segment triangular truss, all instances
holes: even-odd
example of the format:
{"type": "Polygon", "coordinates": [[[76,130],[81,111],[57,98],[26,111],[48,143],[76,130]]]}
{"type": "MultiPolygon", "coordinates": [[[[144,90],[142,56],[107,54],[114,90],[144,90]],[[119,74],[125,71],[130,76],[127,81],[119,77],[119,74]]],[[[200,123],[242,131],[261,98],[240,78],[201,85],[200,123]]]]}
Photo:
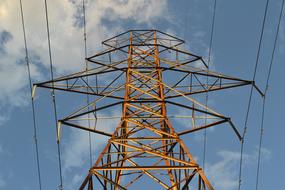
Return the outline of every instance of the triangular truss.
{"type": "Polygon", "coordinates": [[[240,140],[240,134],[229,118],[217,112],[202,104],[192,97],[197,94],[248,85],[255,85],[253,81],[245,80],[225,75],[207,70],[206,64],[201,57],[180,49],[180,46],[184,41],[165,33],[155,30],[131,30],[102,42],[108,49],[86,59],[89,63],[89,69],[49,81],[37,84],[35,86],[92,95],[95,99],[90,104],[80,108],[68,116],[60,120],[59,123],[65,125],[89,131],[110,137],[108,142],[79,189],[83,190],[104,189],[112,190],[121,189],[132,189],[142,178],[156,183],[160,189],[186,190],[190,189],[201,190],[213,190],[212,186],[191,154],[187,150],[180,136],[223,123],[228,122],[240,140]],[[122,106],[121,120],[113,133],[91,127],[79,121],[83,119],[96,119],[96,112],[120,105],[122,106]],[[179,131],[173,127],[167,114],[167,110],[169,106],[177,107],[191,111],[192,115],[192,126],[189,130],[179,131]],[[206,123],[197,122],[198,117],[208,118],[206,123]]]}

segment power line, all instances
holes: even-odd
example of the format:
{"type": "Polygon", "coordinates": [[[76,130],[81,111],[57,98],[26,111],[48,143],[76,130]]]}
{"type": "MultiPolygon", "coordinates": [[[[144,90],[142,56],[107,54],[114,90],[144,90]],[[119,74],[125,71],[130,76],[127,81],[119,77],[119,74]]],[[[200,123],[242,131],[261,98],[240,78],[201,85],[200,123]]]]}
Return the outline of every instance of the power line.
{"type": "Polygon", "coordinates": [[[31,99],[32,110],[33,124],[34,137],[36,152],[36,157],[37,169],[39,188],[40,190],[42,189],[41,174],[40,162],[39,153],[38,143],[37,134],[37,127],[36,122],[35,107],[34,100],[32,91],[32,83],[30,67],[29,57],[27,45],[26,32],[24,18],[23,9],[22,0],[19,0],[20,4],[21,19],[22,25],[23,34],[25,50],[25,56],[26,64],[28,72],[29,83],[31,99]]]}
{"type": "Polygon", "coordinates": [[[215,25],[216,11],[217,0],[214,0],[214,3],[213,12],[211,26],[211,31],[210,42],[208,56],[208,68],[211,60],[212,47],[213,41],[213,37],[215,25]]]}
{"type": "MultiPolygon", "coordinates": [[[[215,24],[216,10],[216,6],[217,2],[218,1],[214,0],[213,12],[211,26],[211,30],[210,41],[208,55],[207,72],[209,72],[211,59],[212,50],[213,40],[214,30],[215,24]]],[[[205,166],[206,155],[207,141],[207,129],[204,129],[204,135],[203,152],[203,160],[202,165],[204,169],[205,166]]],[[[206,92],[206,107],[208,107],[208,92],[206,92]]],[[[206,81],[207,86],[208,88],[209,79],[207,74],[206,81]]],[[[206,126],[207,124],[207,114],[204,122],[206,126]]]]}
{"type": "Polygon", "coordinates": [[[265,90],[262,107],[262,117],[260,129],[259,147],[258,150],[258,161],[257,165],[256,182],[256,190],[258,190],[259,180],[260,167],[261,159],[261,152],[263,139],[265,126],[264,128],[264,122],[266,106],[266,96],[268,91],[270,78],[272,69],[272,65],[273,65],[277,41],[279,34],[280,25],[283,13],[284,5],[285,0],[282,0],[281,10],[280,11],[277,28],[276,31],[274,40],[274,44],[271,56],[270,64],[268,73],[266,81],[266,85],[265,90]]]}
{"type": "MultiPolygon", "coordinates": [[[[244,143],[246,135],[249,115],[250,111],[252,97],[253,91],[254,86],[252,85],[251,87],[249,99],[247,108],[245,121],[242,138],[241,144],[240,155],[239,174],[239,179],[238,190],[240,190],[241,189],[242,173],[243,155],[244,149],[244,143]]],[[[268,9],[269,0],[267,0],[266,3],[263,19],[262,24],[261,32],[259,40],[258,48],[254,70],[253,77],[252,81],[255,81],[257,70],[257,69],[259,62],[261,48],[263,37],[265,25],[268,9]]]]}
{"type": "MultiPolygon", "coordinates": [[[[54,79],[53,69],[52,56],[50,40],[50,31],[49,26],[48,13],[47,0],[44,0],[45,11],[46,23],[47,32],[48,44],[49,57],[50,67],[50,72],[52,82],[54,79]]],[[[61,160],[61,155],[60,142],[58,138],[57,141],[57,152],[58,156],[59,172],[60,183],[59,188],[61,190],[63,189],[63,184],[61,160]]],[[[58,127],[57,123],[58,119],[57,116],[56,99],[55,92],[54,88],[52,89],[52,98],[54,113],[55,122],[56,126],[56,133],[57,135],[58,127]]],[[[54,82],[53,81],[52,83],[52,88],[53,86],[54,87],[54,82]]]]}
{"type": "MultiPolygon", "coordinates": [[[[86,15],[85,0],[82,0],[83,17],[83,21],[84,27],[83,25],[84,39],[84,47],[85,59],[85,63],[86,75],[88,71],[88,63],[86,59],[87,57],[87,42],[86,25],[86,15]]],[[[92,167],[93,160],[92,155],[92,142],[91,133],[89,130],[88,135],[89,147],[89,151],[90,167],[92,167]]],[[[87,105],[89,105],[90,101],[89,95],[88,93],[86,96],[86,101],[87,105]]],[[[90,121],[90,114],[88,113],[88,127],[91,128],[90,121]]],[[[87,85],[89,84],[89,80],[87,75],[86,77],[86,81],[87,85]]],[[[89,91],[89,89],[87,87],[87,94],[89,91]]],[[[88,112],[90,111],[89,106],[88,107],[88,112]]]]}

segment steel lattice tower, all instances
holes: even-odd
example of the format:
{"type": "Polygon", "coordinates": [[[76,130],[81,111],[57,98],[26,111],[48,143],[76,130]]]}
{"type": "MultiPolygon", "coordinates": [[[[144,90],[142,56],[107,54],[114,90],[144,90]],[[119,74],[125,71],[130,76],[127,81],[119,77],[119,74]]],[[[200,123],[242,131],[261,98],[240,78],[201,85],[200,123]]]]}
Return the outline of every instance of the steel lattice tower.
{"type": "Polygon", "coordinates": [[[204,173],[202,168],[198,165],[180,137],[187,134],[227,122],[241,140],[239,133],[229,118],[196,101],[193,97],[203,93],[246,85],[254,85],[254,82],[224,75],[207,70],[207,66],[201,57],[188,52],[180,48],[184,41],[171,35],[155,30],[131,30],[102,42],[107,48],[103,51],[86,59],[89,65],[89,69],[42,83],[35,84],[35,86],[84,94],[94,97],[87,106],[82,107],[63,119],[59,120],[58,132],[60,136],[61,125],[73,127],[109,137],[108,143],[102,151],[80,187],[80,190],[106,189],[111,190],[137,188],[135,184],[152,184],[151,189],[169,189],[178,190],[183,189],[214,190],[204,173]],[[113,133],[109,133],[105,130],[96,128],[94,122],[97,118],[96,113],[118,105],[123,107],[121,119],[113,133]],[[190,129],[183,130],[173,127],[167,113],[170,106],[191,111],[190,129]]]}

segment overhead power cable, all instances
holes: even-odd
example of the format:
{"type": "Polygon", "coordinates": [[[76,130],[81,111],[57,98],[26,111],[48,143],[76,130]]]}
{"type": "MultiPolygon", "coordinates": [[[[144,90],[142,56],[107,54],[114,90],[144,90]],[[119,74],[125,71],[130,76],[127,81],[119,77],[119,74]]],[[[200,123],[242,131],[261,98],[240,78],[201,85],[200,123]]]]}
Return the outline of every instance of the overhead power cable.
{"type": "Polygon", "coordinates": [[[42,189],[41,174],[40,162],[39,153],[38,141],[37,132],[37,126],[36,121],[35,108],[34,99],[32,93],[32,82],[30,66],[29,56],[27,44],[26,33],[23,9],[22,0],[19,0],[20,4],[21,19],[22,25],[23,35],[25,50],[25,58],[28,74],[30,91],[31,99],[32,112],[33,122],[33,130],[34,134],[33,136],[35,144],[36,154],[37,173],[38,177],[39,188],[40,190],[42,189]]]}
{"type": "MultiPolygon", "coordinates": [[[[50,68],[50,72],[52,83],[52,99],[54,112],[54,116],[56,128],[56,135],[58,131],[58,127],[57,120],[58,122],[56,103],[56,99],[54,87],[54,81],[53,83],[54,77],[53,70],[52,55],[50,39],[50,31],[49,26],[48,13],[47,0],[44,0],[45,12],[46,24],[48,43],[49,58],[50,68]]],[[[61,153],[60,142],[58,138],[57,139],[57,152],[58,156],[59,174],[60,182],[59,189],[62,190],[63,190],[63,183],[62,170],[61,157],[61,153]]]]}
{"type": "Polygon", "coordinates": [[[277,42],[279,34],[280,26],[282,18],[283,13],[284,5],[285,0],[282,0],[282,3],[280,13],[279,15],[277,27],[274,39],[274,43],[270,61],[269,69],[266,81],[265,91],[263,100],[262,109],[262,117],[260,129],[259,145],[258,150],[258,159],[256,175],[256,188],[254,189],[258,190],[260,172],[261,154],[262,146],[263,142],[264,130],[265,128],[264,123],[266,107],[266,99],[269,87],[270,78],[272,69],[272,66],[274,62],[275,52],[277,44],[277,42]]]}
{"type": "MultiPolygon", "coordinates": [[[[242,189],[241,188],[242,178],[242,168],[243,162],[244,144],[246,135],[248,127],[248,122],[250,111],[254,85],[252,85],[250,91],[249,99],[247,108],[245,120],[242,137],[240,152],[240,156],[239,171],[239,175],[238,190],[242,189]]],[[[256,60],[254,68],[253,78],[252,81],[255,81],[256,75],[260,57],[260,53],[262,44],[264,31],[266,20],[267,15],[268,11],[269,0],[266,0],[266,3],[263,18],[261,31],[259,39],[257,55],[256,56],[256,60]]]]}
{"type": "MultiPolygon", "coordinates": [[[[83,28],[84,36],[84,43],[85,63],[86,75],[88,71],[87,53],[87,42],[86,25],[86,15],[85,0],[82,0],[83,19],[83,24],[84,24],[83,28]]],[[[90,167],[92,167],[93,160],[92,155],[92,140],[91,133],[89,130],[88,134],[89,148],[89,153],[90,167]]],[[[88,87],[87,89],[86,102],[88,106],[90,104],[90,98],[88,93],[89,91],[88,87]]],[[[88,127],[91,128],[90,119],[90,113],[88,113],[88,123],[88,127]]],[[[86,77],[86,82],[88,86],[89,84],[89,80],[87,75],[86,77]]],[[[90,111],[89,106],[88,108],[88,112],[90,111]]]]}
{"type": "MultiPolygon", "coordinates": [[[[210,41],[208,55],[207,72],[209,72],[212,53],[213,38],[215,25],[216,9],[217,0],[214,0],[213,11],[212,19],[211,24],[210,41]]],[[[203,159],[202,166],[205,170],[206,153],[207,147],[207,129],[204,129],[204,135],[203,152],[203,159]]],[[[208,107],[208,90],[206,93],[206,107],[208,107]]],[[[206,81],[207,87],[208,89],[209,79],[207,74],[206,81]]],[[[206,126],[207,124],[207,114],[204,122],[206,126]]]]}

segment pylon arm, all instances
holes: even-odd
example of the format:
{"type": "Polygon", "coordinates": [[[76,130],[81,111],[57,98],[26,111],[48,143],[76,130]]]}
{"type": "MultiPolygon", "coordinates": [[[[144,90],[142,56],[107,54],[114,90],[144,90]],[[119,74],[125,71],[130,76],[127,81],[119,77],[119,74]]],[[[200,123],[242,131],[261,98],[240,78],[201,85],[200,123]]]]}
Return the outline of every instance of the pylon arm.
{"type": "Polygon", "coordinates": [[[255,83],[255,81],[253,81],[252,84],[253,86],[262,97],[264,97],[264,94],[255,83]]]}
{"type": "Polygon", "coordinates": [[[91,132],[102,135],[110,137],[112,137],[112,134],[111,134],[101,131],[90,128],[82,127],[82,126],[67,122],[60,120],[61,123],[68,126],[83,130],[91,132]]]}
{"type": "Polygon", "coordinates": [[[227,121],[225,118],[224,120],[218,121],[210,124],[195,128],[187,130],[186,130],[176,133],[180,136],[185,135],[191,133],[204,129],[217,125],[227,122],[227,121]]]}

